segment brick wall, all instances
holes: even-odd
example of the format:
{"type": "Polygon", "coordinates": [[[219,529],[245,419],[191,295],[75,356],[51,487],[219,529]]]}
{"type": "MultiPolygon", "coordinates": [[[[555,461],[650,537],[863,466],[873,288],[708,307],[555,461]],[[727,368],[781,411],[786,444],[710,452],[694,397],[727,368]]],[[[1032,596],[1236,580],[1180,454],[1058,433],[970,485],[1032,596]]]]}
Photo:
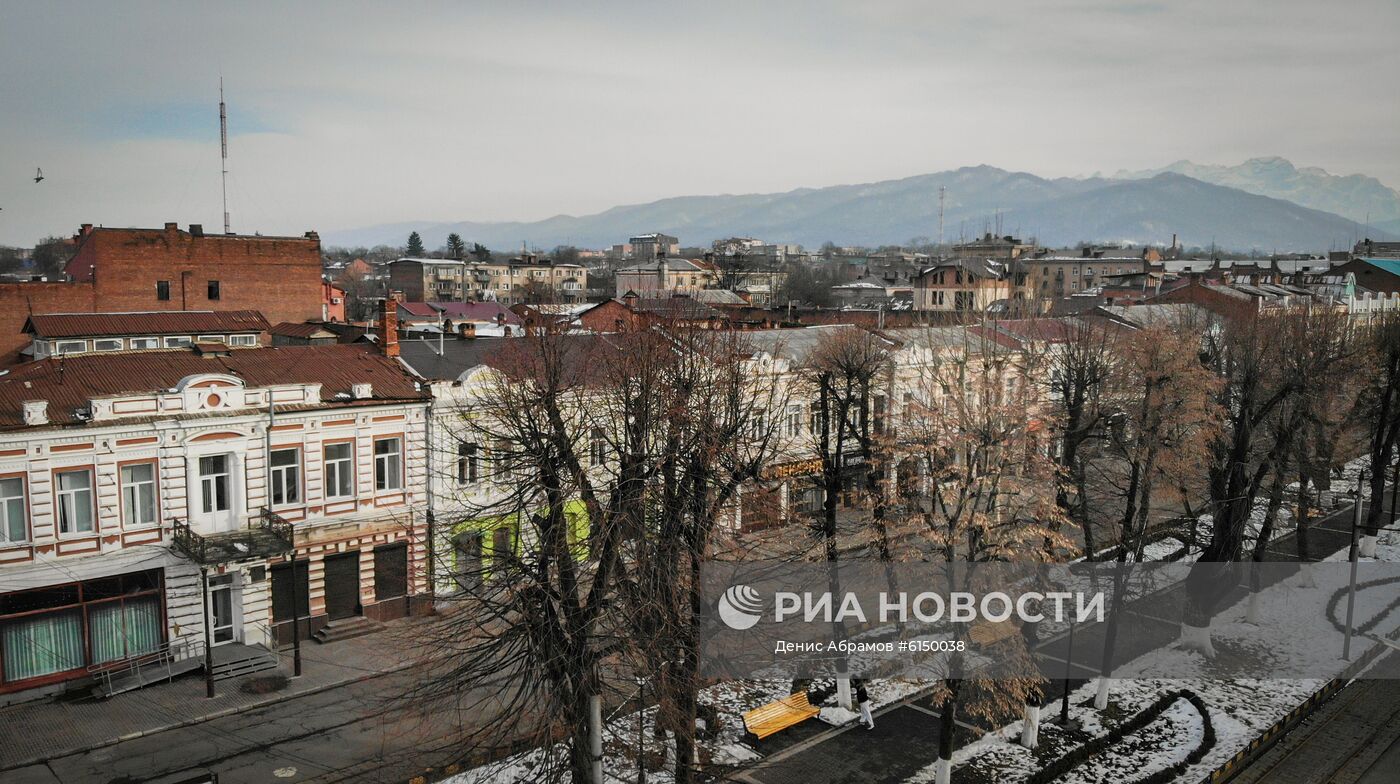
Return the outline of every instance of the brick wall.
{"type": "Polygon", "coordinates": [[[0,367],[8,366],[19,360],[21,350],[29,344],[29,337],[21,333],[25,320],[32,313],[91,312],[95,311],[93,287],[86,284],[52,283],[0,283],[0,367]]]}
{"type": "Polygon", "coordinates": [[[321,319],[323,298],[319,239],[313,232],[304,237],[277,237],[201,235],[179,230],[173,223],[162,229],[117,229],[84,227],[77,238],[78,250],[66,268],[73,284],[0,284],[0,364],[11,364],[28,341],[19,331],[30,312],[115,312],[177,310],[260,310],[270,323],[321,319]],[[169,299],[158,298],[158,281],[168,281],[169,299]],[[218,299],[210,299],[210,281],[218,281],[218,299]]]}

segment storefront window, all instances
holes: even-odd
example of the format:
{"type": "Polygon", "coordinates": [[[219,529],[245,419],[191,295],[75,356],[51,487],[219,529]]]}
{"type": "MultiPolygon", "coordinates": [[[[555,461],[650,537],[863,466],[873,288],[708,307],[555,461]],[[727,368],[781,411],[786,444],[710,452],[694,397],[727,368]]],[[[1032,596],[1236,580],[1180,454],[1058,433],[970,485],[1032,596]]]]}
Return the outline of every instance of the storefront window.
{"type": "Polygon", "coordinates": [[[3,685],[73,671],[89,666],[138,656],[158,650],[164,640],[164,629],[161,570],[152,570],[0,595],[0,660],[3,685]]]}

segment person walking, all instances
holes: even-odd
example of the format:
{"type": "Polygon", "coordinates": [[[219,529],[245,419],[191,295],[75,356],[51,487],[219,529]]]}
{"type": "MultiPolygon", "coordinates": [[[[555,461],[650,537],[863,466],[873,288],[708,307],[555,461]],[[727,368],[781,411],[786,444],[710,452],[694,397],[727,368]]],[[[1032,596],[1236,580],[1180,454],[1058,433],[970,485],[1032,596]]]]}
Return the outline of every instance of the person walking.
{"type": "Polygon", "coordinates": [[[867,730],[873,730],[874,724],[870,706],[870,699],[863,679],[853,679],[853,683],[862,724],[864,724],[867,730]]]}

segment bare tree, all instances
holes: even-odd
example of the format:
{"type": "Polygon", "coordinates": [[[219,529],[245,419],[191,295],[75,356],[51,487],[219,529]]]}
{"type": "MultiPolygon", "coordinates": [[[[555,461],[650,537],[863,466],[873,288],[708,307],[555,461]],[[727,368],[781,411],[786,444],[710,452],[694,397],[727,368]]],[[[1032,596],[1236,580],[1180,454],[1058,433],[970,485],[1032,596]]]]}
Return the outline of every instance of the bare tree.
{"type": "MultiPolygon", "coordinates": [[[[887,375],[889,356],[888,343],[877,335],[858,328],[829,330],[806,359],[803,375],[815,395],[812,441],[816,456],[821,462],[820,484],[823,492],[822,516],[815,528],[824,548],[824,557],[830,568],[833,595],[837,592],[836,580],[839,555],[839,537],[838,513],[841,497],[849,482],[848,468],[858,468],[863,460],[869,469],[864,472],[865,491],[880,498],[875,505],[875,525],[878,551],[882,560],[890,560],[889,532],[884,523],[883,469],[873,432],[871,419],[876,390],[887,375]]],[[[844,707],[852,707],[850,680],[843,660],[837,676],[838,702],[844,707]]],[[[843,630],[837,629],[838,636],[844,636],[843,630]]]]}
{"type": "Polygon", "coordinates": [[[1211,441],[1217,437],[1220,414],[1214,399],[1219,380],[1200,363],[1201,327],[1185,319],[1173,322],[1156,322],[1114,342],[1113,380],[1106,385],[1117,391],[1112,404],[1114,412],[1106,439],[1108,445],[1102,483],[1112,489],[1114,524],[1110,529],[1118,566],[1115,570],[1095,704],[1101,710],[1107,707],[1111,670],[1126,584],[1126,564],[1143,560],[1143,549],[1159,486],[1170,490],[1186,485],[1206,459],[1211,441]]]}
{"type": "Polygon", "coordinates": [[[1400,443],[1400,313],[1388,311],[1365,328],[1362,353],[1365,381],[1362,390],[1360,410],[1365,423],[1369,459],[1367,492],[1369,504],[1362,550],[1364,555],[1373,555],[1378,528],[1382,525],[1386,473],[1395,461],[1397,448],[1400,443]]]}
{"type": "Polygon", "coordinates": [[[1114,413],[1110,404],[1104,402],[1113,395],[1108,388],[1113,379],[1118,355],[1115,344],[1123,330],[1096,320],[1075,319],[1061,322],[1065,340],[1058,342],[1047,358],[1049,387],[1055,410],[1056,429],[1059,438],[1058,461],[1062,470],[1057,482],[1056,498],[1064,512],[1081,527],[1085,553],[1091,557],[1097,550],[1090,513],[1087,444],[1102,433],[1106,417],[1114,413]]]}
{"type": "MultiPolygon", "coordinates": [[[[931,558],[950,564],[967,562],[1052,561],[1069,554],[1071,545],[1059,531],[1065,518],[1053,491],[1057,468],[1037,434],[1036,414],[1041,408],[1034,374],[1040,372],[1030,351],[1013,350],[983,331],[971,329],[930,330],[929,346],[933,349],[918,369],[913,395],[902,423],[901,447],[916,455],[929,482],[927,510],[920,513],[931,558]]],[[[990,720],[1004,718],[1037,699],[1040,680],[1025,667],[1026,676],[967,680],[956,677],[945,678],[936,693],[941,715],[936,783],[949,781],[955,724],[959,711],[990,720]]],[[[966,642],[970,633],[965,624],[954,624],[956,637],[966,642]]],[[[961,667],[960,653],[951,664],[954,672],[961,667]]]]}

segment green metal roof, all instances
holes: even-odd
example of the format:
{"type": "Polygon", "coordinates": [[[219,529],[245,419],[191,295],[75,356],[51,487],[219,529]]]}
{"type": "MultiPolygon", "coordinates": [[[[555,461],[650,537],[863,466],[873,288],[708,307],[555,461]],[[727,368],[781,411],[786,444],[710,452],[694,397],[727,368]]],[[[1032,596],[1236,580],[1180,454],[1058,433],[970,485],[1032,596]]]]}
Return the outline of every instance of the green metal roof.
{"type": "Polygon", "coordinates": [[[1400,277],[1400,259],[1378,258],[1363,258],[1361,260],[1393,275],[1400,277]]]}

